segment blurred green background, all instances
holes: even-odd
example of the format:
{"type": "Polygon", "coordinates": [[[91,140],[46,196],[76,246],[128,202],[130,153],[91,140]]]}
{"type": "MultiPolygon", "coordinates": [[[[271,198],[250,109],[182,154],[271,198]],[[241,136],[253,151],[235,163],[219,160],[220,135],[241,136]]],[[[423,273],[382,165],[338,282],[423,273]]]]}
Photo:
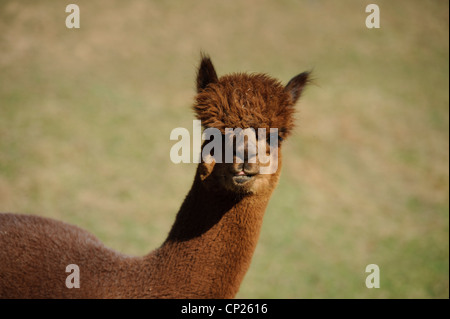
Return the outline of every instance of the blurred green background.
{"type": "Polygon", "coordinates": [[[268,73],[286,83],[293,76],[305,70],[314,70],[315,84],[309,87],[298,105],[297,130],[285,144],[282,177],[268,207],[259,243],[251,265],[237,297],[244,298],[449,298],[449,1],[425,1],[352,0],[268,1],[74,1],[81,9],[81,29],[66,29],[66,3],[59,1],[0,1],[0,210],[41,215],[58,219],[83,227],[96,235],[108,246],[128,254],[142,255],[159,246],[166,237],[180,205],[191,185],[195,169],[195,164],[174,164],[169,160],[171,130],[176,127],[192,128],[195,73],[201,50],[210,53],[219,75],[243,71],[268,73]],[[365,285],[365,266],[373,263],[381,268],[381,289],[368,289],[365,285]],[[381,13],[381,29],[367,29],[365,6],[370,3],[378,3],[381,13]]]}

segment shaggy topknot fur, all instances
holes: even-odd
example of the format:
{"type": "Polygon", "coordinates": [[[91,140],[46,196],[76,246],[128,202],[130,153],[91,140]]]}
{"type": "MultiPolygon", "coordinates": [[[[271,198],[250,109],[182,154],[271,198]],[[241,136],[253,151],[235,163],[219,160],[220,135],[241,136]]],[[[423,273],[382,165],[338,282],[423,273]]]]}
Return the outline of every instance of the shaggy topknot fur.
{"type": "Polygon", "coordinates": [[[267,131],[271,128],[278,128],[280,137],[284,138],[288,136],[294,127],[294,116],[295,110],[294,106],[308,81],[309,73],[305,72],[296,76],[285,86],[275,79],[265,74],[255,74],[235,73],[218,78],[213,65],[209,57],[203,56],[198,72],[196,103],[194,107],[197,117],[205,128],[218,128],[223,134],[226,128],[255,128],[263,128],[267,131]]]}
{"type": "Polygon", "coordinates": [[[213,127],[218,129],[223,133],[226,128],[234,128],[238,127],[243,129],[250,128],[266,128],[267,132],[270,128],[278,128],[280,133],[287,134],[294,128],[294,119],[293,114],[295,110],[289,95],[280,82],[264,74],[233,74],[221,77],[218,82],[209,84],[206,89],[202,90],[196,97],[197,104],[194,106],[197,116],[205,127],[213,127]]]}

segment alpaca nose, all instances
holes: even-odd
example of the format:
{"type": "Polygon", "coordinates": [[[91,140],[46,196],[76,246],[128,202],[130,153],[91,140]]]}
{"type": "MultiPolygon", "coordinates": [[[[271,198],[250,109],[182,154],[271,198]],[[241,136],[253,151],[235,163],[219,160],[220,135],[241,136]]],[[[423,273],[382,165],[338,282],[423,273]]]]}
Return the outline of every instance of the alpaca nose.
{"type": "Polygon", "coordinates": [[[246,162],[245,164],[244,162],[244,172],[248,175],[254,175],[258,174],[259,170],[259,165],[255,163],[250,163],[246,162]]]}
{"type": "Polygon", "coordinates": [[[235,167],[236,174],[239,175],[256,175],[259,171],[259,165],[255,163],[250,163],[247,162],[243,163],[237,163],[235,167]]]}

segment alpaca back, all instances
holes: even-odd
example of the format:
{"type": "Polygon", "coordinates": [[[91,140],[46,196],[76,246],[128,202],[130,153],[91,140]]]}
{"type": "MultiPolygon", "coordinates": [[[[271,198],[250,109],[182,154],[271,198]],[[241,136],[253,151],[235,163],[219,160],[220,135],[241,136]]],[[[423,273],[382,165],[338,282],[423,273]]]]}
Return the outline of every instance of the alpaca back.
{"type": "Polygon", "coordinates": [[[44,298],[54,298],[101,297],[100,283],[105,281],[105,277],[111,277],[114,272],[121,268],[121,264],[129,258],[107,248],[92,234],[75,226],[51,219],[34,216],[14,214],[0,214],[0,297],[7,298],[31,298],[35,297],[44,298]],[[66,271],[66,267],[71,264],[76,264],[80,270],[80,284],[82,289],[66,287],[66,280],[70,273],[66,271]]]}

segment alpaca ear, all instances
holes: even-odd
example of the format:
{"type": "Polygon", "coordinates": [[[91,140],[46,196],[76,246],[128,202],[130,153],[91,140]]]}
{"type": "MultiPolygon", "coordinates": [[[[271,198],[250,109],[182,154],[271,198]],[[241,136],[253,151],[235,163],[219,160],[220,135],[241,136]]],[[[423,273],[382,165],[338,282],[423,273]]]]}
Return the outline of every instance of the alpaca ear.
{"type": "Polygon", "coordinates": [[[202,90],[206,88],[208,84],[217,82],[218,78],[215,70],[211,60],[208,55],[204,55],[202,53],[202,59],[198,70],[197,77],[197,91],[198,93],[202,90]]]}
{"type": "Polygon", "coordinates": [[[285,89],[289,94],[293,103],[295,104],[300,97],[304,89],[305,85],[309,82],[310,72],[304,72],[300,74],[291,79],[286,86],[285,89]]]}

